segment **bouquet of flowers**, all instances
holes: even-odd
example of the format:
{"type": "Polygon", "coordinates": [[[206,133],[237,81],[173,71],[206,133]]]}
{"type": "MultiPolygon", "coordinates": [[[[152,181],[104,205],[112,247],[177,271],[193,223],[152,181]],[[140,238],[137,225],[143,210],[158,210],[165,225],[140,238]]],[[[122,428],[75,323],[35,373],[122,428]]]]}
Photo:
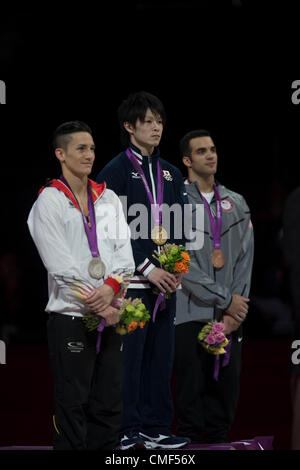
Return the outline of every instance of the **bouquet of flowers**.
{"type": "Polygon", "coordinates": [[[221,322],[209,322],[202,328],[198,335],[198,339],[201,345],[210,353],[215,355],[224,354],[226,353],[225,347],[230,343],[224,334],[225,325],[221,322]]]}
{"type": "MultiPolygon", "coordinates": [[[[138,327],[143,328],[145,324],[150,318],[149,312],[145,306],[139,298],[133,299],[129,298],[122,301],[118,307],[119,309],[120,320],[116,327],[116,331],[121,335],[129,333],[133,331],[138,327]]],[[[90,312],[82,318],[85,321],[87,328],[91,331],[98,328],[101,321],[101,317],[93,312],[90,312]]]]}
{"type": "Polygon", "coordinates": [[[190,262],[190,257],[188,253],[185,248],[181,245],[171,244],[165,244],[161,249],[161,253],[158,253],[155,249],[153,256],[156,260],[158,260],[164,269],[169,272],[173,274],[180,273],[188,273],[188,270],[190,262]]]}

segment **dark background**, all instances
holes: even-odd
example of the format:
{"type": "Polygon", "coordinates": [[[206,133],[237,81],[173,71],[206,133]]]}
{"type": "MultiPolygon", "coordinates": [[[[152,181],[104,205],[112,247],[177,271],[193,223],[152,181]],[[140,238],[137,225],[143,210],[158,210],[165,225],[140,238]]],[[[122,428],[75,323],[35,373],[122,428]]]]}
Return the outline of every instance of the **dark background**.
{"type": "Polygon", "coordinates": [[[277,339],[291,341],[293,329],[293,322],[288,285],[288,273],[282,249],[282,215],[287,195],[299,184],[297,165],[299,156],[298,124],[300,115],[300,107],[291,103],[292,85],[298,73],[292,70],[298,56],[295,38],[297,27],[296,16],[287,2],[231,1],[210,1],[146,1],[100,4],[100,10],[87,3],[78,7],[72,4],[68,9],[37,7],[34,13],[24,6],[0,18],[0,79],[5,81],[7,89],[7,104],[0,107],[1,139],[1,168],[0,337],[8,345],[23,345],[46,344],[46,315],[44,311],[47,300],[46,274],[27,229],[26,219],[39,190],[46,178],[59,176],[59,166],[51,149],[51,136],[54,129],[64,121],[78,119],[87,122],[93,130],[97,149],[92,178],[113,157],[120,151],[119,132],[116,111],[121,101],[132,91],[145,90],[159,96],[167,111],[167,122],[160,148],[163,156],[184,170],[179,157],[178,141],[190,129],[203,128],[210,130],[217,146],[219,161],[217,178],[228,187],[244,195],[252,212],[256,247],[250,310],[245,326],[246,337],[263,341],[277,339]]]}
{"type": "Polygon", "coordinates": [[[7,342],[28,342],[44,340],[45,318],[42,313],[47,298],[46,275],[27,231],[26,219],[39,189],[48,177],[58,177],[59,166],[51,150],[51,134],[61,122],[76,119],[84,120],[93,128],[97,151],[92,178],[120,150],[119,133],[116,112],[121,101],[132,91],[146,90],[160,97],[166,107],[167,123],[161,145],[162,155],[185,171],[179,159],[178,142],[182,135],[191,129],[202,128],[210,130],[217,146],[219,158],[218,179],[232,190],[242,193],[251,208],[256,240],[256,251],[252,289],[252,314],[246,325],[250,334],[261,335],[288,333],[291,328],[287,302],[287,277],[282,251],[281,217],[286,196],[299,183],[296,168],[299,147],[297,127],[300,110],[291,100],[293,82],[298,75],[285,78],[287,32],[282,33],[287,23],[293,32],[291,24],[292,13],[273,2],[218,2],[212,1],[158,2],[143,1],[121,4],[113,2],[96,12],[87,4],[86,8],[58,11],[40,7],[34,14],[24,8],[1,18],[0,41],[1,79],[7,83],[7,105],[0,108],[1,130],[1,197],[2,205],[0,283],[3,311],[1,316],[2,336],[7,342]]]}

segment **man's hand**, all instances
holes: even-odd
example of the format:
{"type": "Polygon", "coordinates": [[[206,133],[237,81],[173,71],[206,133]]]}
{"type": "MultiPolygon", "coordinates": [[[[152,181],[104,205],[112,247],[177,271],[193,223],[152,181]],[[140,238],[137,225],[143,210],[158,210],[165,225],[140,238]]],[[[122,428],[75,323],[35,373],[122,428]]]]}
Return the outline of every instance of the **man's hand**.
{"type": "Polygon", "coordinates": [[[224,315],[223,318],[223,322],[225,327],[224,334],[227,335],[231,333],[233,332],[231,331],[235,331],[240,327],[241,323],[235,320],[230,316],[228,315],[224,315]]]}
{"type": "Polygon", "coordinates": [[[118,323],[120,319],[119,312],[119,310],[113,307],[110,306],[103,310],[99,313],[98,314],[106,320],[106,322],[105,326],[110,326],[114,325],[118,323]]]}
{"type": "Polygon", "coordinates": [[[114,291],[112,287],[106,284],[103,284],[92,291],[85,299],[85,303],[90,309],[96,313],[98,313],[103,310],[107,309],[110,305],[114,297],[114,291]]]}
{"type": "Polygon", "coordinates": [[[151,271],[147,277],[147,279],[159,288],[160,291],[164,293],[169,292],[175,292],[177,288],[177,281],[176,276],[164,270],[156,267],[151,271]]]}
{"type": "Polygon", "coordinates": [[[178,288],[182,281],[182,278],[183,274],[181,273],[177,273],[176,272],[175,277],[177,281],[176,289],[177,288],[178,288]]]}
{"type": "Polygon", "coordinates": [[[227,308],[226,313],[232,317],[232,318],[240,323],[244,321],[247,315],[248,311],[248,303],[250,299],[244,297],[236,294],[232,294],[232,300],[230,306],[227,308]]]}

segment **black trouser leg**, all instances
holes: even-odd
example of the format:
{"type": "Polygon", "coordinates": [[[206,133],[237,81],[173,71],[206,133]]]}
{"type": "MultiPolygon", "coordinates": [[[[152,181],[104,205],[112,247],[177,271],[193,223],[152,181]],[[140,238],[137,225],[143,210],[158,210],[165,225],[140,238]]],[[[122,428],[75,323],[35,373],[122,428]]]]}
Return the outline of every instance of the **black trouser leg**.
{"type": "Polygon", "coordinates": [[[122,390],[123,368],[123,355],[121,351],[122,337],[117,334],[114,327],[108,327],[102,332],[101,349],[99,355],[97,356],[92,388],[88,409],[88,449],[99,450],[97,449],[106,450],[113,449],[119,444],[119,434],[122,423],[122,390]]]}
{"type": "Polygon", "coordinates": [[[177,416],[177,435],[189,437],[192,442],[200,442],[200,437],[204,428],[204,418],[202,397],[204,390],[204,376],[203,365],[201,361],[201,351],[199,351],[199,346],[197,342],[197,335],[199,331],[199,323],[195,322],[190,322],[176,326],[175,331],[175,357],[174,366],[176,390],[177,416]]]}
{"type": "Polygon", "coordinates": [[[214,380],[212,371],[214,367],[215,358],[210,355],[206,377],[206,391],[203,400],[205,415],[205,441],[210,443],[217,442],[227,442],[228,438],[228,434],[234,419],[237,407],[240,386],[241,353],[242,343],[238,340],[242,336],[241,331],[241,327],[237,331],[232,333],[232,341],[229,365],[222,367],[224,356],[220,356],[220,369],[218,381],[214,380]]]}
{"type": "MultiPolygon", "coordinates": [[[[124,358],[125,362],[123,392],[124,414],[122,433],[135,432],[141,430],[151,430],[155,432],[170,432],[173,414],[173,405],[170,384],[174,354],[174,317],[176,305],[176,299],[174,295],[166,302],[167,306],[165,310],[157,312],[155,323],[150,319],[142,330],[138,329],[132,333],[124,337],[124,358]]],[[[152,315],[157,297],[150,289],[128,289],[127,296],[133,298],[140,297],[152,315]]]]}
{"type": "Polygon", "coordinates": [[[237,339],[242,335],[240,330],[232,334],[231,358],[227,367],[222,367],[224,357],[220,356],[220,369],[218,382],[213,377],[215,362],[215,356],[207,353],[197,341],[197,335],[204,324],[197,322],[190,322],[176,326],[175,367],[176,395],[178,419],[178,435],[190,437],[194,443],[201,440],[203,431],[207,442],[223,442],[227,440],[227,435],[235,415],[239,392],[239,381],[241,361],[241,342],[237,339]]]}
{"type": "Polygon", "coordinates": [[[80,318],[59,314],[51,314],[48,321],[48,344],[52,369],[54,385],[55,428],[54,435],[54,449],[58,450],[79,449],[86,449],[86,444],[87,426],[85,409],[88,403],[89,394],[94,368],[96,358],[95,343],[96,334],[88,333],[85,326],[80,318]]]}
{"type": "Polygon", "coordinates": [[[55,426],[54,439],[54,449],[59,450],[95,448],[112,448],[118,440],[118,431],[121,421],[122,395],[121,396],[122,365],[120,348],[121,340],[112,327],[105,328],[102,334],[101,349],[97,357],[96,352],[97,331],[89,332],[81,318],[58,314],[51,314],[48,323],[48,340],[54,383],[55,426]]]}

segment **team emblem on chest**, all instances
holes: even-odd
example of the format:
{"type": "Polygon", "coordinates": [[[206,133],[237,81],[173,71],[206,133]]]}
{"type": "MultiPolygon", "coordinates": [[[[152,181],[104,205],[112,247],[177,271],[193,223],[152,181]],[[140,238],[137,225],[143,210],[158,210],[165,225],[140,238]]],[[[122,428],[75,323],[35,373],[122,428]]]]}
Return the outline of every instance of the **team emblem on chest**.
{"type": "Polygon", "coordinates": [[[163,170],[163,177],[168,181],[173,181],[173,177],[172,176],[168,170],[163,170]]]}
{"type": "Polygon", "coordinates": [[[221,202],[222,209],[227,212],[231,211],[233,209],[233,205],[230,200],[227,199],[223,199],[221,202]]]}

